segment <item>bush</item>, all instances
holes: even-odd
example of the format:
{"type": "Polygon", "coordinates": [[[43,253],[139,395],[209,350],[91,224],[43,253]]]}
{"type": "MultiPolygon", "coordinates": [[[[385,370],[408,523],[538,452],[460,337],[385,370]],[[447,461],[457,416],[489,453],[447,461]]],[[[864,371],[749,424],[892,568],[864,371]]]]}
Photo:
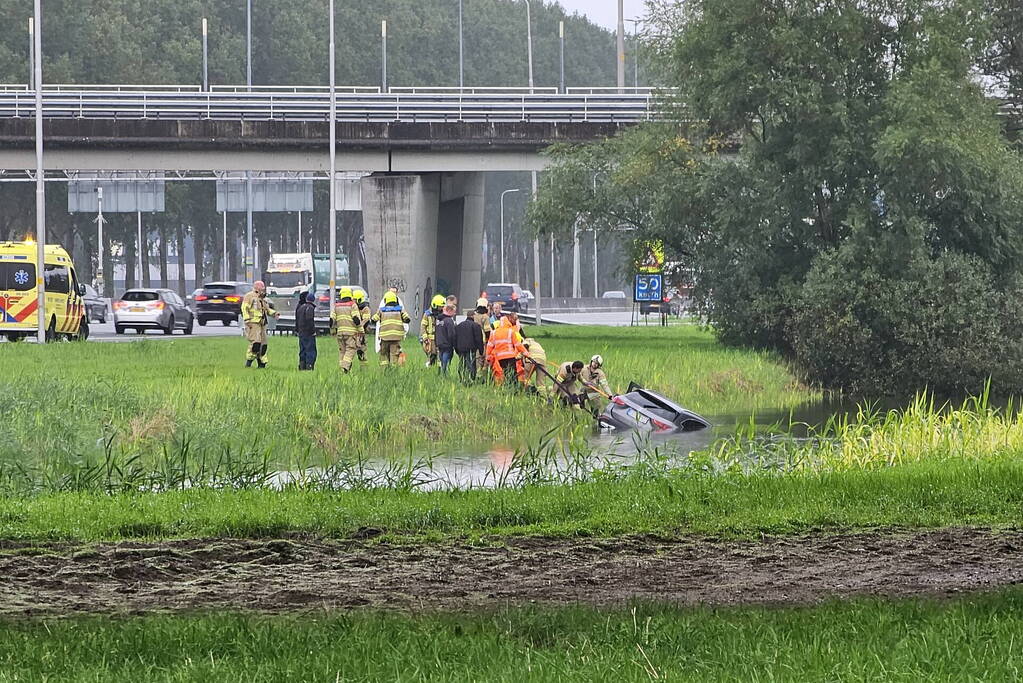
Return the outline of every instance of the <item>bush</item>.
{"type": "Polygon", "coordinates": [[[901,394],[924,387],[945,396],[980,391],[990,378],[993,390],[1003,395],[1023,391],[1023,306],[1018,285],[1000,288],[990,269],[979,258],[947,253],[933,257],[918,254],[896,268],[889,264],[865,264],[850,247],[818,257],[797,298],[787,331],[795,364],[809,379],[857,393],[901,394]]]}

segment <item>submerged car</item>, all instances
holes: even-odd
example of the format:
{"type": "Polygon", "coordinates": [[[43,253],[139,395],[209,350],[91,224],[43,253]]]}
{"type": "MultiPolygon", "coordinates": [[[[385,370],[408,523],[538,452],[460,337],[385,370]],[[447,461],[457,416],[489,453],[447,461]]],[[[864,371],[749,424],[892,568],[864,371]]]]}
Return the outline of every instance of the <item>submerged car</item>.
{"type": "Polygon", "coordinates": [[[709,427],[710,423],[703,417],[684,408],[657,393],[632,383],[625,394],[613,396],[604,411],[598,418],[599,424],[604,427],[621,431],[636,430],[660,434],[668,434],[695,431],[709,427]]]}

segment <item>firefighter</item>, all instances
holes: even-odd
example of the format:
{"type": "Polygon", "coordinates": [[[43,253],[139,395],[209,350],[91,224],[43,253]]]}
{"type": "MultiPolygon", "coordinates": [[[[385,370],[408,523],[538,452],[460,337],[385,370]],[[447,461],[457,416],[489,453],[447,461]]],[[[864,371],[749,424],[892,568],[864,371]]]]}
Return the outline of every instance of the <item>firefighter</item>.
{"type": "Polygon", "coordinates": [[[362,325],[361,315],[357,306],[353,299],[353,293],[351,287],[342,287],[339,292],[339,300],[333,308],[331,315],[331,328],[337,339],[339,354],[339,362],[342,372],[347,374],[350,370],[357,351],[357,335],[362,325]]]}
{"type": "Polygon", "coordinates": [[[432,298],[430,310],[425,312],[421,321],[419,341],[427,357],[427,368],[437,363],[438,357],[438,351],[436,343],[436,323],[443,314],[442,310],[445,304],[445,298],[439,294],[432,298]]]}
{"type": "Polygon", "coordinates": [[[584,399],[579,390],[577,385],[580,375],[584,369],[584,365],[582,361],[577,360],[575,361],[569,361],[561,364],[556,378],[557,387],[556,388],[557,394],[564,404],[579,408],[584,399]]]}
{"type": "Polygon", "coordinates": [[[383,305],[371,320],[377,324],[377,336],[380,341],[380,363],[383,368],[399,364],[401,353],[401,343],[405,335],[405,329],[404,325],[410,323],[411,319],[401,306],[397,294],[389,290],[383,297],[383,305]]]}
{"type": "Polygon", "coordinates": [[[531,380],[534,381],[534,386],[537,391],[543,391],[545,384],[545,375],[539,370],[537,366],[545,367],[547,360],[545,351],[541,345],[533,338],[527,338],[523,340],[523,345],[529,353],[529,360],[524,363],[524,367],[523,384],[528,387],[531,380]]]}
{"type": "Polygon", "coordinates": [[[361,323],[359,331],[356,336],[356,340],[357,344],[356,351],[358,359],[362,365],[366,365],[368,361],[366,354],[367,349],[366,338],[368,328],[371,323],[372,314],[370,306],[366,298],[366,292],[360,288],[353,291],[353,298],[359,310],[361,323]]]}
{"type": "MultiPolygon", "coordinates": [[[[480,297],[476,303],[476,307],[472,315],[472,319],[478,324],[482,332],[483,338],[482,342],[484,349],[489,339],[492,329],[489,312],[489,305],[488,300],[484,297],[480,297]]],[[[480,352],[476,357],[477,371],[481,372],[485,370],[487,361],[486,362],[485,352],[480,352]]],[[[475,379],[475,372],[473,376],[475,379]]]]}
{"type": "Polygon", "coordinates": [[[600,354],[592,356],[589,363],[581,371],[579,378],[586,390],[586,398],[593,412],[598,412],[603,409],[601,391],[605,397],[613,394],[608,382],[606,374],[603,368],[603,359],[600,354]]]}
{"type": "Polygon", "coordinates": [[[267,353],[268,348],[267,339],[267,326],[270,318],[279,316],[266,299],[266,287],[264,281],[255,281],[253,289],[244,296],[241,305],[241,309],[247,343],[247,350],[245,367],[251,367],[254,360],[260,369],[265,368],[268,362],[267,353]]]}
{"type": "MultiPolygon", "coordinates": [[[[491,334],[486,349],[487,360],[490,364],[495,382],[503,385],[506,375],[517,374],[517,363],[518,359],[529,354],[522,343],[514,322],[506,318],[500,324],[491,334]]],[[[508,386],[516,386],[517,382],[513,383],[509,381],[508,386]]],[[[521,381],[521,376],[516,378],[521,381]]]]}

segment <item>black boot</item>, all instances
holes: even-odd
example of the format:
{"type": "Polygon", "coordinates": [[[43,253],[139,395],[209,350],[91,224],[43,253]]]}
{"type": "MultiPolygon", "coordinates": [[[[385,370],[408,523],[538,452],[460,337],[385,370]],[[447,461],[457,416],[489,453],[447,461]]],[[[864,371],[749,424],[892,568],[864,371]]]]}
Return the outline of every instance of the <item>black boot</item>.
{"type": "Polygon", "coordinates": [[[252,365],[253,359],[247,359],[245,365],[246,368],[250,368],[252,365]]]}

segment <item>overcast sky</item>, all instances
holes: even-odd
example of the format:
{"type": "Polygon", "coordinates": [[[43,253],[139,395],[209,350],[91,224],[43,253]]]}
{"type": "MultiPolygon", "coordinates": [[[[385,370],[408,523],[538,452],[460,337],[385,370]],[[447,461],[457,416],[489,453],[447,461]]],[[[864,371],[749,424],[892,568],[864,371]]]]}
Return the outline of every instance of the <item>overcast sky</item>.
{"type": "MultiPolygon", "coordinates": [[[[574,12],[587,16],[592,22],[612,30],[616,30],[617,20],[617,0],[558,0],[570,15],[574,12]]],[[[644,0],[624,0],[624,15],[626,19],[639,18],[644,14],[644,0]]],[[[631,33],[633,24],[626,22],[626,31],[631,33]]]]}

